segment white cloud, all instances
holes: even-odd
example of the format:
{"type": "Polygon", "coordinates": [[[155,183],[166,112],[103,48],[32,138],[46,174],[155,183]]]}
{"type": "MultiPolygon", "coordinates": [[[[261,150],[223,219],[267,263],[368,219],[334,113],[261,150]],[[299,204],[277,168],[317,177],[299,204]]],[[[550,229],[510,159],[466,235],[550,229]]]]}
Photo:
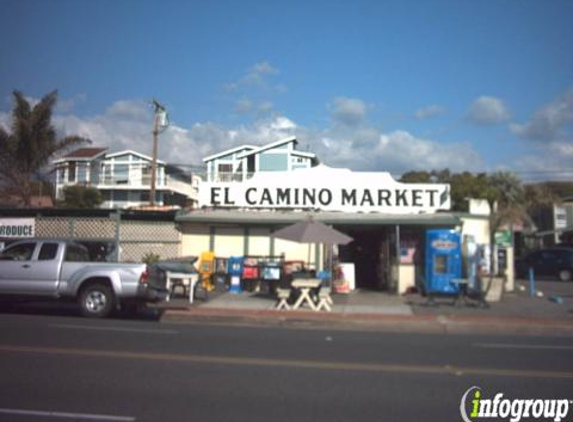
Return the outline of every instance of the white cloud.
{"type": "Polygon", "coordinates": [[[548,144],[537,144],[532,153],[518,157],[515,161],[514,166],[520,173],[524,181],[539,180],[559,180],[572,181],[573,173],[571,169],[571,164],[573,161],[573,143],[569,142],[553,142],[548,144]]]}
{"type": "Polygon", "coordinates": [[[243,76],[237,81],[230,83],[225,86],[227,91],[231,92],[235,92],[239,90],[247,90],[254,89],[268,91],[284,92],[287,88],[282,84],[273,86],[270,81],[271,76],[280,73],[279,69],[273,66],[266,61],[256,63],[249,68],[244,76],[243,76]]]}
{"type": "Polygon", "coordinates": [[[449,168],[454,171],[477,170],[483,169],[484,163],[479,153],[466,143],[444,144],[431,140],[419,138],[408,132],[399,130],[388,133],[379,133],[371,128],[353,137],[337,138],[335,134],[331,133],[324,137],[319,147],[319,157],[328,164],[337,167],[349,167],[357,170],[388,171],[395,175],[412,170],[427,170],[449,168]]]}
{"type": "Polygon", "coordinates": [[[552,141],[559,140],[568,136],[566,133],[566,126],[573,123],[573,90],[570,90],[549,104],[536,111],[531,119],[526,124],[515,124],[511,125],[512,132],[523,138],[538,141],[552,141]]]}
{"type": "MultiPolygon", "coordinates": [[[[217,124],[209,122],[195,124],[188,129],[172,124],[159,135],[158,157],[168,162],[201,167],[203,157],[246,143],[260,145],[292,135],[297,128],[296,124],[287,118],[280,116],[273,118],[259,121],[252,125],[229,129],[217,124]]],[[[132,149],[147,155],[152,154],[152,110],[146,103],[139,101],[118,101],[108,108],[104,114],[83,119],[73,115],[56,115],[53,122],[62,135],[78,135],[91,139],[94,146],[108,147],[113,151],[132,149]]]]}
{"type": "MultiPolygon", "coordinates": [[[[396,131],[385,133],[366,125],[356,126],[334,126],[320,130],[303,127],[284,115],[259,120],[252,124],[235,127],[227,127],[211,122],[195,123],[187,129],[173,124],[159,136],[158,157],[170,163],[188,166],[202,166],[202,158],[242,144],[262,145],[290,136],[296,136],[301,145],[299,149],[316,153],[322,162],[333,167],[345,167],[360,171],[388,171],[396,175],[415,169],[427,170],[449,168],[453,171],[483,171],[485,165],[479,154],[467,143],[444,144],[434,140],[418,138],[414,134],[404,131],[396,131]]],[[[151,156],[152,146],[152,110],[145,102],[128,100],[115,102],[103,114],[83,119],[71,114],[56,114],[53,120],[62,135],[79,135],[91,138],[95,147],[108,147],[113,151],[132,149],[151,156]]],[[[9,117],[0,115],[0,123],[9,117]]]]}
{"type": "Polygon", "coordinates": [[[283,84],[277,82],[274,76],[280,73],[279,69],[273,66],[267,61],[263,61],[254,64],[237,80],[225,85],[224,89],[229,96],[231,102],[235,104],[234,111],[239,114],[246,115],[251,114],[254,118],[272,114],[274,110],[274,106],[271,100],[275,95],[287,92],[288,88],[283,84]]]}
{"type": "Polygon", "coordinates": [[[335,122],[341,124],[349,126],[356,126],[363,122],[367,113],[367,105],[361,100],[356,98],[338,97],[333,100],[329,107],[332,111],[332,115],[335,122]]]}
{"type": "Polygon", "coordinates": [[[265,113],[267,113],[273,110],[274,106],[272,102],[268,101],[264,101],[260,103],[258,108],[260,112],[265,113]]]}
{"type": "Polygon", "coordinates": [[[297,126],[294,122],[287,118],[282,116],[280,116],[271,121],[270,123],[270,127],[272,130],[279,131],[291,131],[296,130],[297,126]]]}
{"type": "Polygon", "coordinates": [[[252,101],[247,98],[242,97],[244,98],[239,99],[235,104],[235,111],[240,114],[247,114],[251,111],[253,106],[252,101]]]}
{"type": "Polygon", "coordinates": [[[573,121],[573,90],[569,90],[558,97],[552,102],[542,107],[535,112],[529,121],[523,124],[513,124],[509,127],[516,136],[536,142],[529,143],[528,148],[534,148],[533,152],[518,158],[515,165],[530,179],[539,178],[557,180],[561,179],[570,181],[573,174],[570,169],[573,161],[573,133],[571,133],[571,125],[573,121]],[[563,170],[569,171],[564,174],[563,170]]]}
{"type": "Polygon", "coordinates": [[[243,97],[235,102],[234,111],[239,114],[244,115],[252,114],[259,117],[268,115],[272,113],[274,109],[274,105],[271,101],[263,100],[258,103],[246,97],[243,97]]]}
{"type": "Polygon", "coordinates": [[[94,146],[108,147],[115,151],[126,149],[133,149],[146,154],[151,154],[152,126],[152,109],[146,102],[137,100],[124,100],[118,101],[107,108],[104,114],[82,119],[72,114],[56,114],[53,119],[54,125],[62,135],[78,135],[92,140],[94,146]]]}
{"type": "Polygon", "coordinates": [[[501,123],[506,121],[510,118],[511,114],[502,100],[494,97],[486,96],[481,96],[473,102],[467,114],[468,120],[475,124],[482,125],[491,125],[501,123]]]}
{"type": "Polygon", "coordinates": [[[260,75],[265,74],[274,74],[278,73],[278,69],[272,66],[266,61],[263,62],[255,63],[251,68],[250,72],[248,73],[252,74],[256,74],[260,75]]]}
{"type": "Polygon", "coordinates": [[[445,109],[441,106],[434,104],[433,104],[416,111],[415,116],[416,119],[421,120],[438,116],[442,115],[445,113],[445,109]]]}
{"type": "MultiPolygon", "coordinates": [[[[354,126],[335,125],[319,130],[301,126],[286,116],[277,115],[271,118],[261,119],[251,124],[229,127],[211,122],[200,122],[186,128],[173,124],[159,136],[159,158],[173,164],[181,164],[185,166],[203,166],[202,158],[242,144],[262,145],[290,136],[297,136],[300,150],[314,152],[322,162],[330,166],[350,168],[357,171],[388,171],[395,175],[412,170],[427,170],[449,168],[453,171],[487,171],[487,165],[477,151],[470,144],[463,142],[445,144],[432,139],[419,138],[415,134],[402,130],[398,130],[386,133],[365,124],[354,126]]],[[[152,108],[143,101],[126,100],[114,103],[102,114],[86,118],[81,118],[72,114],[56,114],[53,120],[62,135],[79,135],[91,138],[95,147],[108,147],[113,151],[132,149],[151,156],[152,146],[152,108]]],[[[338,109],[354,111],[357,119],[363,122],[367,107],[361,102],[357,102],[358,106],[338,109]]],[[[0,114],[0,122],[8,122],[9,114],[0,114]]],[[[568,151],[568,145],[562,145],[561,154],[568,151]]],[[[347,105],[353,102],[342,102],[347,105]]]]}
{"type": "MultiPolygon", "coordinates": [[[[254,116],[266,116],[246,125],[227,126],[211,122],[199,122],[185,128],[174,124],[159,136],[159,158],[170,163],[201,167],[203,157],[243,144],[261,145],[293,135],[299,140],[301,150],[314,152],[324,164],[336,167],[346,167],[359,171],[388,171],[396,175],[415,169],[426,170],[449,168],[453,171],[486,171],[491,169],[480,154],[467,142],[444,143],[437,139],[422,138],[411,132],[400,130],[384,132],[369,125],[367,117],[370,106],[358,98],[338,97],[328,105],[333,118],[330,127],[315,129],[302,126],[285,115],[264,113],[273,110],[271,101],[243,96],[249,103],[254,116]]],[[[54,123],[62,135],[80,135],[93,140],[93,146],[108,147],[113,151],[132,149],[151,156],[153,112],[151,105],[141,100],[121,100],[112,104],[103,112],[95,116],[81,117],[61,109],[55,110],[54,123]]],[[[515,157],[511,166],[524,171],[548,171],[570,168],[573,161],[573,143],[566,133],[573,121],[573,90],[537,111],[528,122],[511,127],[518,135],[532,139],[547,140],[541,149],[538,143],[529,145],[538,148],[529,154],[515,157]]],[[[477,103],[490,110],[498,110],[487,121],[497,121],[502,117],[507,118],[509,113],[502,104],[478,99],[477,103]]],[[[11,123],[11,112],[0,112],[0,125],[9,130],[11,123]]],[[[432,105],[417,111],[427,117],[440,111],[440,106],[432,105]]]]}
{"type": "Polygon", "coordinates": [[[152,111],[151,105],[143,101],[139,100],[121,100],[116,102],[106,110],[106,114],[112,116],[124,117],[128,119],[134,119],[134,120],[147,118],[151,115],[152,111]]]}
{"type": "Polygon", "coordinates": [[[58,98],[56,105],[56,111],[61,112],[70,112],[79,104],[86,101],[87,97],[86,93],[79,93],[70,98],[58,98]]]}

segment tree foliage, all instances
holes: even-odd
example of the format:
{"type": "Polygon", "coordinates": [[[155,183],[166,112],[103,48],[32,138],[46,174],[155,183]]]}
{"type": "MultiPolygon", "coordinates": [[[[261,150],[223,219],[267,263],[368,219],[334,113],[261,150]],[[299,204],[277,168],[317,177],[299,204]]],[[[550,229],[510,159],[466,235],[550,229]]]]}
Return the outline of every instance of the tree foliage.
{"type": "Polygon", "coordinates": [[[0,178],[4,187],[16,193],[20,198],[24,206],[29,206],[32,193],[33,176],[50,163],[51,159],[57,154],[81,143],[89,143],[89,140],[76,136],[70,136],[59,139],[52,123],[52,112],[57,100],[57,91],[53,91],[45,96],[36,104],[32,106],[20,91],[13,91],[14,107],[12,112],[11,133],[0,127],[0,178]]]}
{"type": "Polygon", "coordinates": [[[400,181],[406,183],[445,183],[450,185],[451,206],[452,211],[465,212],[469,210],[468,198],[485,198],[488,184],[488,179],[486,173],[474,174],[469,172],[457,173],[453,173],[448,169],[436,171],[414,171],[406,173],[401,177],[400,181]]]}
{"type": "Polygon", "coordinates": [[[560,196],[552,189],[550,184],[546,183],[539,183],[535,184],[529,184],[524,186],[524,198],[528,211],[532,214],[538,214],[548,209],[551,209],[556,203],[560,203],[562,200],[560,196]]]}
{"type": "Polygon", "coordinates": [[[99,190],[93,187],[79,186],[68,186],[63,189],[64,195],[64,199],[60,206],[75,208],[91,209],[96,208],[103,202],[103,198],[99,190]]]}

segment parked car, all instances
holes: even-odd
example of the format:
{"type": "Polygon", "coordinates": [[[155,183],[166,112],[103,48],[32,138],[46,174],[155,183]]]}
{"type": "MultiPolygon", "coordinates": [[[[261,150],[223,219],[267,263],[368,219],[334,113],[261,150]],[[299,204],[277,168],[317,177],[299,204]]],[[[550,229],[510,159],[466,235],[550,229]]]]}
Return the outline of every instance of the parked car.
{"type": "Polygon", "coordinates": [[[571,281],[573,278],[573,248],[560,247],[542,249],[532,252],[520,259],[516,260],[516,272],[519,277],[524,278],[528,277],[529,269],[533,268],[535,276],[542,276],[557,277],[563,281],[571,281]]]}
{"type": "Polygon", "coordinates": [[[38,298],[43,299],[74,300],[78,302],[83,315],[90,317],[106,317],[116,308],[125,307],[137,307],[142,304],[164,300],[167,296],[165,285],[160,279],[149,280],[147,264],[128,263],[89,262],[88,250],[80,244],[63,240],[29,239],[13,243],[0,252],[0,296],[4,299],[38,298]]]}

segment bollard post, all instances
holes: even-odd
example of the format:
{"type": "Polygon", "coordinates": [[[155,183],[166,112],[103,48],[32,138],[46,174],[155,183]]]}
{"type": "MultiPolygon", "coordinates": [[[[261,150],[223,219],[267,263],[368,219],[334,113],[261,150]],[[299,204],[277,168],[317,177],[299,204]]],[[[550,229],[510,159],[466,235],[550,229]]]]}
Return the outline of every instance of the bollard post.
{"type": "Polygon", "coordinates": [[[530,293],[530,297],[534,297],[535,295],[535,285],[534,272],[533,268],[529,268],[529,275],[530,293]]]}

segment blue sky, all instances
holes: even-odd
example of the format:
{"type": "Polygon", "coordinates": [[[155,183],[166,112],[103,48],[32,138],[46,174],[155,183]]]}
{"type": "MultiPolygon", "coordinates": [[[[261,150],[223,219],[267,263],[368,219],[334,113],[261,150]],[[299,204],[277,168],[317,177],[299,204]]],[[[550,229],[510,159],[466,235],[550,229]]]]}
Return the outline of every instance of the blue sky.
{"type": "Polygon", "coordinates": [[[4,35],[0,41],[0,124],[9,125],[12,91],[18,89],[33,100],[57,88],[60,100],[54,121],[62,134],[79,134],[91,138],[94,144],[117,150],[131,148],[147,154],[151,153],[151,99],[156,98],[167,106],[173,125],[160,136],[159,157],[175,164],[200,165],[203,157],[243,143],[261,144],[295,134],[302,149],[315,152],[326,165],[363,170],[389,171],[396,175],[415,169],[443,169],[478,171],[513,169],[525,180],[537,178],[573,178],[573,0],[484,0],[262,1],[0,0],[4,35]]]}

